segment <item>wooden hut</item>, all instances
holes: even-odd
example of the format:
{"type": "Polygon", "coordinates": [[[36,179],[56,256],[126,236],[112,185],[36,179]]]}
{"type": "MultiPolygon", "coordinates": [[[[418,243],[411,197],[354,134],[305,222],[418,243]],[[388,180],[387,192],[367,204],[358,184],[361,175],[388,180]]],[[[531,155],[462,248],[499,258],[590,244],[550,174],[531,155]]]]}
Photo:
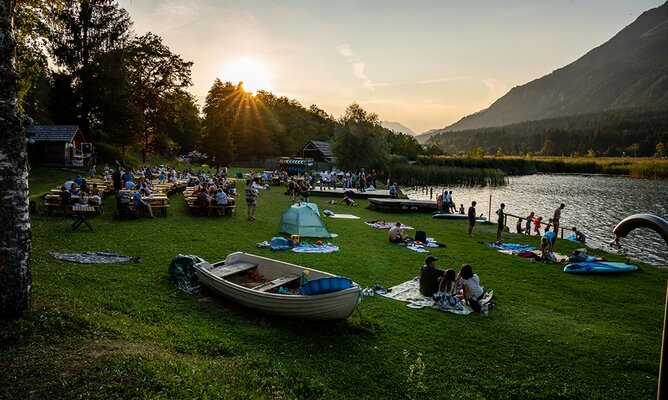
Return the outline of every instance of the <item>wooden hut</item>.
{"type": "Polygon", "coordinates": [[[332,168],[336,161],[336,158],[328,142],[315,140],[311,140],[304,146],[300,150],[295,153],[293,157],[298,157],[304,159],[312,159],[315,163],[314,167],[318,170],[327,170],[332,168]]]}
{"type": "Polygon", "coordinates": [[[92,152],[92,145],[86,142],[85,138],[78,126],[74,125],[31,125],[26,128],[26,134],[28,154],[29,159],[32,164],[57,164],[69,166],[83,166],[84,160],[90,157],[92,152]]]}

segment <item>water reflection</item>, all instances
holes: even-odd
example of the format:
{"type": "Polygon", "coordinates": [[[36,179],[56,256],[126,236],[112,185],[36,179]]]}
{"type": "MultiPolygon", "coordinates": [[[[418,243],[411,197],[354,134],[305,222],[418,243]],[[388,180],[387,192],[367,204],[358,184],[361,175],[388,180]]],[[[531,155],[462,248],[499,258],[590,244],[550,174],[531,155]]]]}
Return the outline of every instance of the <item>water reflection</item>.
{"type": "MultiPolygon", "coordinates": [[[[561,222],[562,227],[576,226],[587,235],[589,246],[610,251],[608,244],[613,238],[612,230],[617,223],[629,215],[639,213],[649,213],[668,218],[668,182],[664,181],[634,179],[622,177],[591,175],[540,174],[510,178],[508,186],[497,188],[433,187],[434,197],[443,190],[452,190],[454,201],[458,208],[461,203],[467,208],[472,201],[476,201],[478,213],[483,212],[487,217],[490,209],[489,199],[492,195],[491,208],[492,215],[502,201],[506,204],[506,211],[511,214],[525,216],[534,211],[546,221],[551,218],[555,210],[562,201],[566,206],[562,213],[561,222]]],[[[633,258],[668,268],[668,250],[664,241],[658,233],[645,229],[636,229],[623,242],[626,253],[633,258]]],[[[429,193],[405,189],[404,193],[415,199],[429,199],[429,193]]],[[[508,219],[508,224],[513,232],[516,220],[508,219]]]]}

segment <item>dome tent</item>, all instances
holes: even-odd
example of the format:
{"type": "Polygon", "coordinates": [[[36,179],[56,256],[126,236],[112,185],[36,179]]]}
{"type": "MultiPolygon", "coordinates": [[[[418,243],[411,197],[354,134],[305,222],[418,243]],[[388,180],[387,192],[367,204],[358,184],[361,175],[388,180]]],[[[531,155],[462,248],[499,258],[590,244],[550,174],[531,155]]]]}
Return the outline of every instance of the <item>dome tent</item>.
{"type": "Polygon", "coordinates": [[[313,203],[297,203],[288,208],[282,216],[279,225],[279,232],[304,237],[332,238],[333,236],[327,229],[319,215],[319,211],[317,205],[313,203]]]}

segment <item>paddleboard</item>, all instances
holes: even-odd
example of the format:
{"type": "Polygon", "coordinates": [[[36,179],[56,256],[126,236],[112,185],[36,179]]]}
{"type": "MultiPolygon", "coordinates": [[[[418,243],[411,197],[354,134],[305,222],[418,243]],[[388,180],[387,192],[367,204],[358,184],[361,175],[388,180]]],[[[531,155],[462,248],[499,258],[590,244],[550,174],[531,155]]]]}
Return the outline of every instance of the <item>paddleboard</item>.
{"type": "Polygon", "coordinates": [[[638,265],[626,264],[622,262],[576,262],[568,264],[564,268],[564,272],[577,274],[598,273],[614,273],[634,271],[638,269],[638,265]]]}
{"type": "MultiPolygon", "coordinates": [[[[467,220],[468,216],[464,214],[458,214],[438,213],[440,214],[436,214],[432,215],[432,218],[441,219],[463,219],[467,220]]],[[[482,222],[486,221],[486,218],[477,217],[475,221],[482,222]]]]}

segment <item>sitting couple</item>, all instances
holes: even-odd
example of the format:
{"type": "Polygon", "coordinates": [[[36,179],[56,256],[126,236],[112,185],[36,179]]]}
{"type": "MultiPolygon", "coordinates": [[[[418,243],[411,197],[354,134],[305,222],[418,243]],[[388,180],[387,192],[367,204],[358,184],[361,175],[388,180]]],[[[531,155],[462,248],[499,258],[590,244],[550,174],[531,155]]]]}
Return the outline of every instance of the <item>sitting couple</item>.
{"type": "Polygon", "coordinates": [[[460,269],[459,274],[455,275],[454,269],[443,270],[436,267],[437,258],[433,256],[428,256],[425,260],[425,265],[420,268],[419,289],[421,294],[428,297],[432,297],[442,306],[446,308],[451,308],[462,309],[462,299],[475,311],[479,312],[481,308],[480,302],[484,296],[484,289],[480,284],[480,280],[477,274],[474,274],[471,265],[467,264],[463,264],[460,269]]]}

